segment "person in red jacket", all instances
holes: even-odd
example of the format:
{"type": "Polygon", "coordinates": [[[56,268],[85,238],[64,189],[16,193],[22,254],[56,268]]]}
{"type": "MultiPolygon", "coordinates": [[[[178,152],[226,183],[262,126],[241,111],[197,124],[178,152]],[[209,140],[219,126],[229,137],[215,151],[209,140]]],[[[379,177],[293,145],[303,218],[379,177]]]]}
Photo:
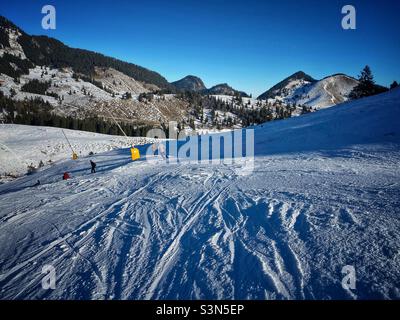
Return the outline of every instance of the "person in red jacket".
{"type": "Polygon", "coordinates": [[[64,172],[63,176],[63,180],[71,179],[70,178],[70,176],[68,172],[64,172]]]}

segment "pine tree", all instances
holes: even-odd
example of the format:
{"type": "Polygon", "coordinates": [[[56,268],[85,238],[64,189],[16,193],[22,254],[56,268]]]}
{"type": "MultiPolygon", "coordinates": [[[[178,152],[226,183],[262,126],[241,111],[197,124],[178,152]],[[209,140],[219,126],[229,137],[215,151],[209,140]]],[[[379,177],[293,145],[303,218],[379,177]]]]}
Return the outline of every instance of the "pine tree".
{"type": "Polygon", "coordinates": [[[367,66],[369,65],[365,66],[361,73],[358,80],[359,80],[359,84],[354,87],[349,96],[352,99],[358,99],[363,97],[367,97],[376,94],[376,91],[375,84],[371,70],[369,66],[367,66]]]}
{"type": "Polygon", "coordinates": [[[127,100],[132,98],[132,96],[130,92],[126,92],[122,97],[122,99],[126,99],[127,100]]]}
{"type": "Polygon", "coordinates": [[[399,86],[400,85],[396,82],[398,81],[392,81],[394,82],[390,85],[390,89],[393,89],[399,86]]]}

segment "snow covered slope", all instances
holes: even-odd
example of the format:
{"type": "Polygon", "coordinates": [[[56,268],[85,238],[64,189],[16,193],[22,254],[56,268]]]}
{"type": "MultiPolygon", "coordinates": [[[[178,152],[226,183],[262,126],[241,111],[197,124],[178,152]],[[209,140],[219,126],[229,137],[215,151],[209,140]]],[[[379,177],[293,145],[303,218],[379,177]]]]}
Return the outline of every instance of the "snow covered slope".
{"type": "Polygon", "coordinates": [[[348,147],[359,144],[371,144],[384,142],[389,143],[397,143],[400,138],[400,118],[396,116],[400,110],[400,89],[395,89],[386,94],[382,94],[345,103],[318,112],[284,120],[282,123],[274,121],[257,127],[256,138],[257,149],[259,153],[268,154],[309,151],[334,150],[348,147]]]}
{"type": "Polygon", "coordinates": [[[320,109],[332,106],[344,102],[348,100],[348,96],[353,88],[357,85],[358,81],[355,79],[344,74],[336,74],[317,81],[312,78],[303,72],[298,72],[285,79],[257,98],[260,99],[266,99],[271,102],[276,101],[281,101],[287,104],[305,105],[316,109],[320,109]]]}
{"type": "Polygon", "coordinates": [[[265,92],[258,97],[259,100],[273,99],[277,96],[282,97],[287,95],[294,90],[307,84],[317,81],[307,74],[302,71],[299,71],[281,81],[265,92]]]}
{"type": "MultiPolygon", "coordinates": [[[[256,151],[253,172],[246,172],[241,160],[231,164],[169,164],[152,156],[131,163],[128,149],[121,149],[56,165],[40,172],[0,186],[0,299],[33,299],[223,299],[400,299],[400,223],[399,216],[400,194],[400,126],[398,115],[400,111],[400,89],[389,92],[287,120],[271,122],[255,128],[256,151]],[[54,265],[57,279],[54,291],[41,288],[44,265],[54,265]],[[343,279],[342,268],[349,265],[356,269],[356,290],[344,289],[341,284],[343,279]],[[90,175],[88,163],[91,157],[98,163],[98,172],[90,175]],[[61,181],[63,171],[71,172],[72,180],[61,181]],[[40,186],[32,187],[38,178],[42,181],[40,186]]],[[[146,146],[141,146],[141,154],[145,153],[146,146]]]]}
{"type": "MultiPolygon", "coordinates": [[[[71,158],[72,152],[60,128],[19,125],[5,124],[0,124],[0,183],[10,179],[27,173],[28,166],[32,164],[37,169],[41,160],[45,166],[52,165],[59,161],[71,158]]],[[[120,136],[114,136],[81,131],[64,129],[64,131],[79,157],[86,156],[91,152],[98,153],[120,148],[152,142],[152,139],[137,137],[127,138],[120,136]]]]}
{"type": "Polygon", "coordinates": [[[330,76],[318,81],[299,88],[286,98],[285,101],[308,106],[319,109],[329,107],[343,102],[348,100],[348,97],[353,88],[357,85],[358,81],[351,77],[341,74],[330,76]]]}
{"type": "MultiPolygon", "coordinates": [[[[95,70],[96,71],[95,80],[100,81],[105,88],[113,92],[117,95],[121,96],[127,92],[129,92],[132,94],[138,94],[150,91],[146,88],[150,87],[150,85],[137,81],[133,78],[126,75],[112,68],[100,68],[96,67],[95,70]]],[[[156,86],[155,89],[159,89],[156,86]]]]}

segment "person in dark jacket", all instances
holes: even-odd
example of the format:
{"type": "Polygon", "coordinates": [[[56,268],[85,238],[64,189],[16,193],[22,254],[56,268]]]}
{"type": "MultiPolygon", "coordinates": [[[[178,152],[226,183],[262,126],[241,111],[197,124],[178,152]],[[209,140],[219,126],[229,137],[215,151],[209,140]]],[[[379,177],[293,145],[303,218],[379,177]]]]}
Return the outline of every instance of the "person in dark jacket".
{"type": "Polygon", "coordinates": [[[91,160],[90,159],[91,169],[91,173],[96,173],[96,163],[91,160]]]}

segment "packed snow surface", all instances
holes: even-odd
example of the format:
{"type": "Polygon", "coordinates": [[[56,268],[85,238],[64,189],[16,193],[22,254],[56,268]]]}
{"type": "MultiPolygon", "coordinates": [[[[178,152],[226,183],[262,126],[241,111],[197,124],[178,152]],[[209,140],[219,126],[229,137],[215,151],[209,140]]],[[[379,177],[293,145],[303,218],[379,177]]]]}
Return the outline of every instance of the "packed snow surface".
{"type": "Polygon", "coordinates": [[[243,160],[236,160],[233,164],[183,163],[170,164],[155,156],[144,156],[146,146],[141,147],[142,159],[131,162],[129,149],[120,149],[67,161],[0,186],[0,298],[5,299],[342,299],[400,299],[400,174],[399,170],[400,150],[400,89],[388,93],[344,104],[300,117],[268,123],[255,128],[255,154],[253,171],[248,171],[243,160]],[[56,289],[43,289],[41,284],[44,276],[41,269],[46,265],[54,266],[56,273],[56,289]],[[342,287],[344,266],[355,267],[356,289],[342,287]],[[90,174],[89,158],[98,163],[97,173],[90,174]],[[60,180],[64,171],[70,171],[72,178],[66,181],[60,180]],[[42,184],[33,187],[38,178],[42,184]]]}
{"type": "Polygon", "coordinates": [[[125,148],[130,146],[153,142],[155,140],[142,137],[133,137],[115,136],[82,131],[48,127],[4,124],[0,124],[0,183],[27,173],[28,166],[33,166],[38,168],[41,161],[45,167],[72,158],[72,149],[79,157],[87,156],[91,153],[98,153],[120,148],[125,148]]]}

